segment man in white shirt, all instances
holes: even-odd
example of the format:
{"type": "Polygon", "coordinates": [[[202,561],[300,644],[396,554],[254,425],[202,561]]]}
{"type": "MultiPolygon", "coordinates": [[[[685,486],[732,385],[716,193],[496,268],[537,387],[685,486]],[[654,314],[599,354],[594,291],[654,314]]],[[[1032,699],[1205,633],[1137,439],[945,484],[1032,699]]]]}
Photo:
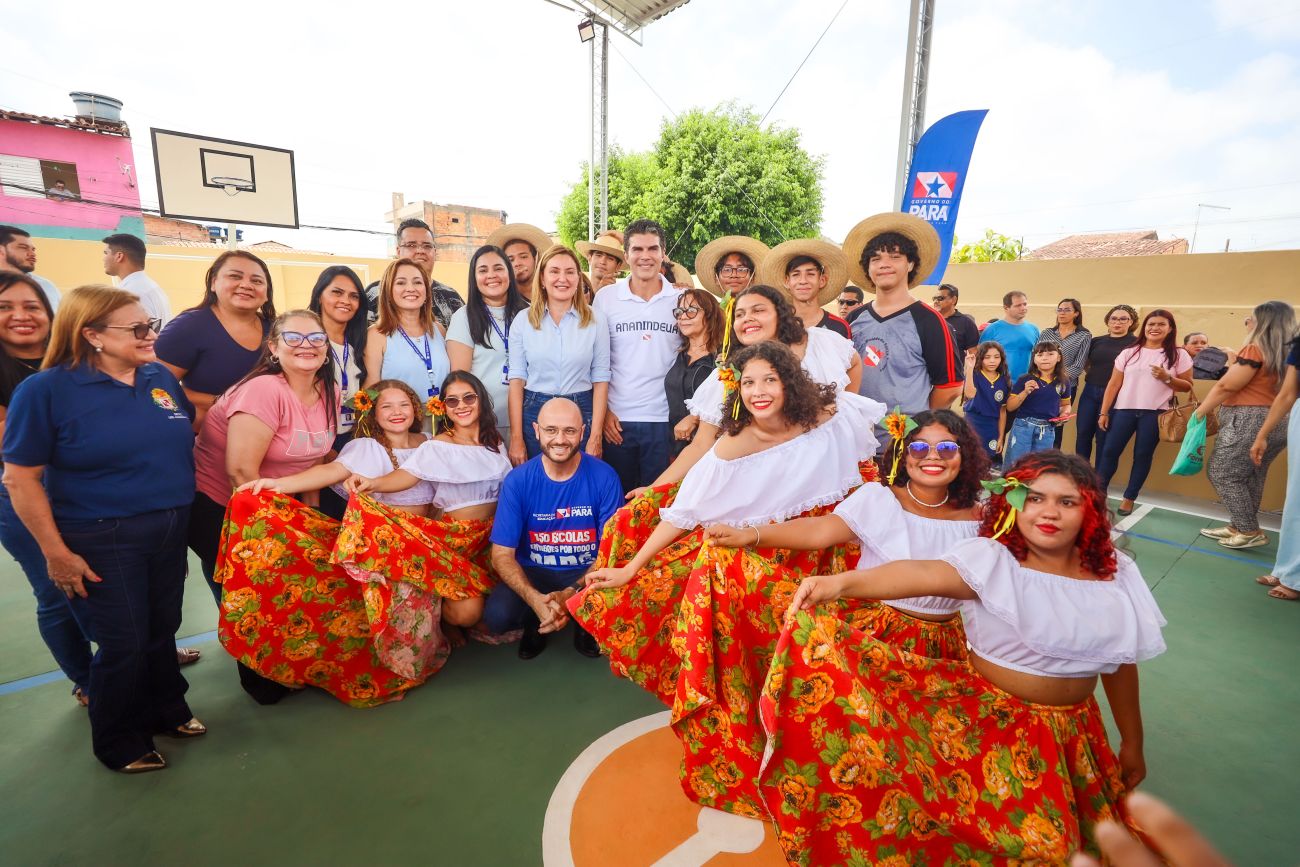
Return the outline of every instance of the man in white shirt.
{"type": "Polygon", "coordinates": [[[151,318],[159,318],[164,326],[172,316],[168,297],[158,284],[147,275],[144,270],[146,251],[145,243],[137,236],[121,232],[104,238],[103,266],[105,274],[117,278],[121,288],[136,295],[151,318]]]}
{"type": "Polygon", "coordinates": [[[7,225],[0,225],[0,271],[9,271],[27,274],[41,286],[52,310],[57,311],[61,294],[55,285],[49,280],[33,273],[36,262],[36,247],[27,231],[18,227],[7,225]]]}
{"type": "Polygon", "coordinates": [[[604,459],[615,469],[625,492],[651,483],[669,466],[671,439],[664,379],[681,344],[673,311],[681,294],[660,272],[666,252],[664,229],[652,220],[636,220],[624,232],[624,251],[631,273],[596,294],[592,307],[602,314],[609,328],[611,373],[604,433],[604,459]]]}

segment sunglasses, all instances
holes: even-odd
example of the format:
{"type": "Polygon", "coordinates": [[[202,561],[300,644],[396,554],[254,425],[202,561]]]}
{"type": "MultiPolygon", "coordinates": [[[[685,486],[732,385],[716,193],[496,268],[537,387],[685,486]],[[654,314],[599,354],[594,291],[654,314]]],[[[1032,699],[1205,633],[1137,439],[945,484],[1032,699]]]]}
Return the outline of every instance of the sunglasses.
{"type": "Polygon", "coordinates": [[[478,403],[478,396],[474,393],[468,393],[461,397],[447,397],[443,399],[444,406],[449,409],[455,409],[463,405],[468,408],[474,406],[478,403]]]}
{"type": "Polygon", "coordinates": [[[283,331],[280,336],[284,343],[290,347],[297,347],[301,346],[305,343],[314,348],[319,348],[324,346],[328,340],[328,335],[324,332],[319,332],[303,333],[291,331],[283,331]]]}
{"type": "Polygon", "coordinates": [[[673,317],[678,318],[694,319],[702,309],[696,306],[690,306],[688,307],[675,307],[672,311],[673,317]]]}
{"type": "Polygon", "coordinates": [[[145,322],[137,323],[133,325],[119,326],[110,325],[102,326],[107,329],[127,330],[132,332],[133,337],[137,340],[143,340],[147,338],[150,333],[156,334],[160,331],[162,323],[161,318],[152,318],[145,322]]]}
{"type": "Polygon", "coordinates": [[[959,444],[953,441],[947,440],[932,444],[921,441],[911,441],[906,447],[909,454],[914,458],[921,459],[927,457],[932,453],[936,454],[941,460],[948,461],[957,456],[960,450],[959,444]]]}
{"type": "Polygon", "coordinates": [[[857,304],[857,299],[853,298],[846,299],[842,298],[837,300],[840,306],[851,306],[857,304]]]}

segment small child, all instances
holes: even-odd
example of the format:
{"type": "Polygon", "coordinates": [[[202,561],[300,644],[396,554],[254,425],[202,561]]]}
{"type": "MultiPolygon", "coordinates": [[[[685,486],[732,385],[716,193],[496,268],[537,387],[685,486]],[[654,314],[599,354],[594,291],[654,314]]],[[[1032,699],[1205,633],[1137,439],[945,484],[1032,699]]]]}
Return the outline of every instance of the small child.
{"type": "Polygon", "coordinates": [[[1007,409],[1017,413],[1008,435],[1004,453],[1004,465],[1009,467],[1025,454],[1053,448],[1056,426],[1064,423],[1071,409],[1072,387],[1067,375],[1060,346],[1050,341],[1041,341],[1034,347],[1031,371],[1018,379],[1008,400],[1007,409]]]}
{"type": "Polygon", "coordinates": [[[979,344],[974,351],[974,363],[966,365],[966,380],[963,392],[963,411],[968,422],[978,435],[991,460],[995,465],[999,462],[1006,434],[1007,402],[1012,390],[1004,351],[997,341],[986,341],[979,344]]]}

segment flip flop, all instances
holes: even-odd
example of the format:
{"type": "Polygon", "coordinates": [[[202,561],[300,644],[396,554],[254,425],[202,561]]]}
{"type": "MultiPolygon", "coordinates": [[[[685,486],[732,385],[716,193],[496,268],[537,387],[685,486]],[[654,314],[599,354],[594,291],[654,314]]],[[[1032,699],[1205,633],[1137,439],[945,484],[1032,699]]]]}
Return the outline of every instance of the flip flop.
{"type": "Polygon", "coordinates": [[[1269,590],[1268,595],[1273,598],[1288,601],[1294,601],[1300,599],[1300,591],[1293,590],[1280,585],[1269,590]]]}
{"type": "Polygon", "coordinates": [[[1256,578],[1255,580],[1258,584],[1270,587],[1275,587],[1279,586],[1280,582],[1276,577],[1269,575],[1263,575],[1256,578]]]}

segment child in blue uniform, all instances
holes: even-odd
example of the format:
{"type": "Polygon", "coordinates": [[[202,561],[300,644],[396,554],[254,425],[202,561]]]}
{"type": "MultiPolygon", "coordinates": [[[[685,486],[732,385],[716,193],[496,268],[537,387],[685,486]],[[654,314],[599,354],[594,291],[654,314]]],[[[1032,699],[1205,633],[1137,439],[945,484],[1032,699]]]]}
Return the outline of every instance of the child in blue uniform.
{"type": "Polygon", "coordinates": [[[1041,341],[1034,347],[1030,372],[1017,379],[1007,403],[1007,409],[1017,413],[1008,435],[1004,453],[1004,465],[1010,467],[1024,454],[1053,448],[1056,425],[1062,422],[1055,421],[1069,414],[1072,394],[1072,387],[1067,374],[1060,346],[1049,341],[1041,341]]]}
{"type": "Polygon", "coordinates": [[[1012,389],[1004,352],[1000,344],[994,341],[984,341],[975,348],[974,363],[967,365],[963,410],[967,421],[977,434],[992,462],[997,463],[1004,444],[1007,414],[1006,404],[1012,389]]]}

